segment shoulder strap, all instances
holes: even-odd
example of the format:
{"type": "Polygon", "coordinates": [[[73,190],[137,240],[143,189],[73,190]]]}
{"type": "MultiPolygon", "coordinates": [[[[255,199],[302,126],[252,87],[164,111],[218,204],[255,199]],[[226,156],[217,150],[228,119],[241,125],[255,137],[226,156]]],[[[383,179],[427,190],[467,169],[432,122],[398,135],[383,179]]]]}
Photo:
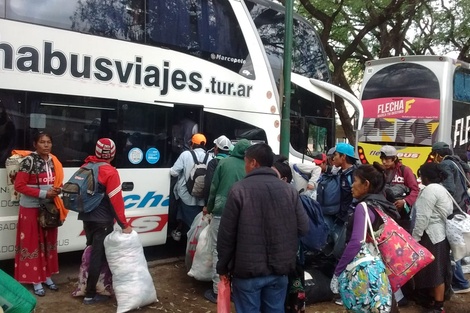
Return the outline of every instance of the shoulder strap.
{"type": "Polygon", "coordinates": [[[203,161],[204,164],[207,164],[207,162],[209,155],[210,154],[206,153],[203,161]]]}
{"type": "Polygon", "coordinates": [[[465,215],[465,213],[461,208],[459,204],[458,204],[454,198],[447,190],[447,189],[445,190],[447,194],[452,200],[455,207],[457,207],[457,208],[461,213],[465,215]]]}
{"type": "Polygon", "coordinates": [[[456,167],[466,182],[467,186],[470,186],[470,182],[466,176],[466,175],[463,171],[459,165],[452,160],[451,160],[452,162],[456,167]]]}
{"type": "Polygon", "coordinates": [[[309,181],[309,179],[307,175],[301,172],[297,165],[295,163],[293,166],[294,171],[297,173],[303,178],[308,181],[309,181]]]}
{"type": "Polygon", "coordinates": [[[189,150],[189,151],[191,154],[193,158],[195,164],[198,165],[200,164],[199,160],[198,160],[196,155],[194,151],[193,150],[189,150]]]}

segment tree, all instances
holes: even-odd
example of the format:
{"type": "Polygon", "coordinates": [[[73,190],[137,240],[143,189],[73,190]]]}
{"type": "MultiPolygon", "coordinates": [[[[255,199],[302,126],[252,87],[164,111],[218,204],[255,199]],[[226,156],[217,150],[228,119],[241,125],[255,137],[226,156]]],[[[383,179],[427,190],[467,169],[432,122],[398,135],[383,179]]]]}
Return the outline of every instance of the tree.
{"type": "MultiPolygon", "coordinates": [[[[332,83],[352,93],[352,86],[358,84],[361,80],[365,62],[371,59],[393,56],[424,54],[443,54],[453,51],[459,51],[459,59],[468,61],[470,57],[470,31],[467,26],[469,21],[470,0],[316,0],[299,0],[295,4],[295,10],[316,26],[330,62],[332,74],[332,83]]],[[[336,105],[337,111],[346,135],[351,143],[356,142],[350,116],[342,99],[336,98],[336,105]]],[[[280,1],[285,4],[285,0],[280,1]]]]}

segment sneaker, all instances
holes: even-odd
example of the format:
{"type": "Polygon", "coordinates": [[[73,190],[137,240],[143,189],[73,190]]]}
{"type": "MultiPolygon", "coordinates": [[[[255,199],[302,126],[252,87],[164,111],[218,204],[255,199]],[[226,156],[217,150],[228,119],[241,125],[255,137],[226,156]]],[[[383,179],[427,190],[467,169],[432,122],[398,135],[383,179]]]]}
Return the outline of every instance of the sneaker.
{"type": "Polygon", "coordinates": [[[216,295],[212,289],[208,289],[210,290],[206,290],[205,294],[204,292],[204,297],[211,302],[215,304],[217,303],[217,293],[216,295]]]}
{"type": "Polygon", "coordinates": [[[338,305],[343,306],[343,302],[341,298],[337,298],[339,299],[336,299],[334,303],[338,305]]]}
{"type": "Polygon", "coordinates": [[[100,302],[104,302],[108,300],[109,300],[109,296],[101,295],[98,294],[93,297],[94,298],[89,297],[85,297],[82,304],[89,305],[95,304],[100,302]]]}
{"type": "Polygon", "coordinates": [[[456,288],[452,288],[454,293],[456,294],[460,294],[469,293],[470,291],[470,287],[468,288],[462,288],[464,289],[456,288]]]}
{"type": "Polygon", "coordinates": [[[181,239],[181,235],[182,235],[180,231],[175,229],[175,231],[174,229],[171,233],[171,237],[172,235],[173,240],[178,241],[182,240],[181,239]]]}

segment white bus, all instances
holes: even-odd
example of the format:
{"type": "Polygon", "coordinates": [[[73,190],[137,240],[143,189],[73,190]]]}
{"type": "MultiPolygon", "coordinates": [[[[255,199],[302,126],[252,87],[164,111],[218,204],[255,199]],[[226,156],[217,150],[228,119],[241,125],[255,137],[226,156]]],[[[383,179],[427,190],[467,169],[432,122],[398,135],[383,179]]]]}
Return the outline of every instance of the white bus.
{"type": "Polygon", "coordinates": [[[402,161],[416,172],[421,165],[430,160],[431,147],[433,143],[440,141],[448,142],[456,155],[465,155],[470,141],[470,64],[444,56],[403,56],[367,61],[362,85],[361,98],[364,111],[364,123],[363,128],[359,134],[358,153],[363,163],[371,163],[379,160],[381,146],[386,144],[395,146],[402,161]]]}
{"type": "MultiPolygon", "coordinates": [[[[170,204],[170,180],[169,169],[180,153],[172,132],[173,126],[183,117],[190,114],[210,143],[222,133],[233,140],[243,138],[270,143],[274,151],[279,151],[281,99],[279,89],[282,70],[284,12],[281,7],[266,1],[256,0],[239,1],[235,0],[124,0],[120,1],[82,0],[0,0],[0,260],[13,258],[14,252],[18,207],[11,202],[6,183],[5,161],[13,149],[32,149],[32,137],[38,131],[45,130],[53,136],[53,153],[63,162],[66,181],[88,155],[93,154],[96,140],[101,137],[111,137],[117,144],[117,153],[113,165],[119,169],[127,216],[145,246],[165,244],[174,209],[170,204]]],[[[356,106],[360,126],[361,110],[358,99],[327,83],[330,79],[325,53],[313,28],[300,18],[296,17],[293,55],[291,116],[292,122],[291,158],[304,158],[309,136],[316,139],[310,142],[310,150],[325,150],[334,144],[334,91],[356,106]]],[[[84,232],[75,212],[70,212],[65,224],[59,229],[59,252],[82,250],[85,245],[84,232]]]]}

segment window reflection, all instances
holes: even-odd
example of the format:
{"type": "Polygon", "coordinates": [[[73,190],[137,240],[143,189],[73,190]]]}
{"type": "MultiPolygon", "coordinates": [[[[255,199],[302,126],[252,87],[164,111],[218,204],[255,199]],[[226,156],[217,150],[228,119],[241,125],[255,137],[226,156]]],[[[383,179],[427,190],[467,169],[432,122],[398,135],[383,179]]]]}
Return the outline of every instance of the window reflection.
{"type": "MultiPolygon", "coordinates": [[[[302,19],[295,17],[293,27],[293,46],[292,71],[298,74],[325,81],[329,81],[330,76],[322,46],[318,36],[312,26],[302,19]]],[[[282,74],[281,64],[283,59],[284,45],[284,10],[281,6],[277,10],[274,4],[271,8],[247,0],[245,1],[262,40],[277,82],[282,74]]]]}
{"type": "Polygon", "coordinates": [[[7,0],[6,17],[10,19],[70,30],[100,36],[169,48],[198,57],[217,64],[253,79],[254,75],[251,69],[243,68],[249,59],[248,49],[242,33],[235,16],[228,2],[220,0],[177,0],[173,1],[157,0],[126,0],[114,1],[92,0],[7,0]]]}

